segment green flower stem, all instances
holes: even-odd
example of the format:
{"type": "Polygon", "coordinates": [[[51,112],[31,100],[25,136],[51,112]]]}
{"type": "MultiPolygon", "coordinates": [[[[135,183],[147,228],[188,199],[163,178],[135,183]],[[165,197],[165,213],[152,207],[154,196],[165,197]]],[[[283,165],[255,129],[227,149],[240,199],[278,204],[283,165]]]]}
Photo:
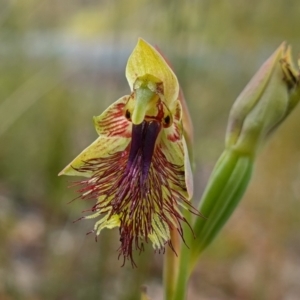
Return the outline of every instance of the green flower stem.
{"type": "Polygon", "coordinates": [[[164,287],[164,299],[172,299],[174,295],[176,283],[176,279],[178,275],[179,261],[177,256],[180,249],[180,244],[178,232],[174,229],[172,229],[170,233],[173,247],[177,254],[176,256],[174,252],[170,247],[166,247],[166,251],[164,259],[163,277],[164,287]]]}
{"type": "Polygon", "coordinates": [[[199,209],[206,219],[198,218],[195,223],[193,229],[196,237],[193,241],[191,252],[190,267],[190,272],[191,272],[198,259],[199,256],[202,252],[213,240],[229,218],[238,204],[242,197],[250,180],[252,171],[253,161],[252,157],[243,155],[232,150],[228,149],[224,151],[216,165],[209,180],[207,187],[200,202],[199,209]]]}
{"type": "MultiPolygon", "coordinates": [[[[193,233],[189,227],[188,225],[183,225],[184,235],[184,237],[186,244],[183,242],[181,246],[181,250],[179,256],[179,270],[177,278],[176,285],[175,293],[173,297],[174,298],[168,298],[165,300],[184,300],[186,296],[186,292],[189,275],[189,265],[191,250],[190,248],[191,242],[194,238],[193,233]]],[[[192,218],[192,214],[188,211],[184,211],[183,214],[187,221],[191,224],[192,218]]]]}

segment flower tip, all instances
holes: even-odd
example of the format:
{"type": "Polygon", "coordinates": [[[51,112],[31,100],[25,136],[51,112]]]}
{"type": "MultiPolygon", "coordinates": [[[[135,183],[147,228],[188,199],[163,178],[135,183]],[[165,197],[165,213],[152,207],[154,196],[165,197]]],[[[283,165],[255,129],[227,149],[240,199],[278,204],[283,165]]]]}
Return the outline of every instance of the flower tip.
{"type": "Polygon", "coordinates": [[[144,39],[140,37],[139,37],[136,45],[134,50],[133,51],[136,49],[147,50],[147,49],[152,51],[157,52],[160,54],[155,47],[154,47],[144,39]]]}
{"type": "Polygon", "coordinates": [[[77,176],[82,174],[79,173],[78,175],[78,173],[70,164],[63,169],[63,170],[58,173],[58,176],[66,175],[71,176],[77,176]]]}
{"type": "Polygon", "coordinates": [[[69,168],[69,166],[66,167],[57,174],[59,175],[57,176],[68,175],[68,171],[67,171],[69,168]]]}
{"type": "Polygon", "coordinates": [[[287,43],[288,42],[284,41],[280,44],[279,48],[287,49],[285,48],[287,48],[287,43]]]}
{"type": "Polygon", "coordinates": [[[149,42],[148,44],[143,38],[139,37],[138,40],[137,45],[141,46],[145,45],[143,46],[149,46],[149,42]]]}

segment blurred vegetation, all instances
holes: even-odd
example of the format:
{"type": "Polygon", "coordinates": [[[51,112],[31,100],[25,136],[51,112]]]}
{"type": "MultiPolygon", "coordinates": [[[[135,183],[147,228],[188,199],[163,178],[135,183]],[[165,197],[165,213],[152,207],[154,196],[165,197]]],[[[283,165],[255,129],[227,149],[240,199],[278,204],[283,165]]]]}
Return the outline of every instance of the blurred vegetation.
{"type": "MultiPolygon", "coordinates": [[[[129,92],[124,73],[126,61],[139,36],[159,47],[172,63],[185,93],[194,123],[196,137],[195,152],[197,168],[195,176],[196,187],[195,202],[199,199],[213,165],[223,149],[225,128],[230,107],[239,93],[264,60],[285,40],[292,44],[295,58],[300,51],[299,33],[300,23],[300,7],[297,1],[278,0],[252,1],[186,1],[130,0],[126,1],[92,0],[25,0],[2,0],[0,12],[0,299],[123,299],[135,299],[141,285],[145,283],[153,299],[162,299],[161,279],[162,255],[154,255],[150,244],[146,253],[139,257],[138,269],[133,271],[129,265],[120,269],[121,261],[117,260],[118,239],[116,233],[104,231],[96,244],[93,236],[84,235],[93,227],[93,222],[83,221],[73,224],[91,204],[77,201],[68,204],[76,195],[75,191],[67,188],[69,178],[58,178],[57,174],[71,159],[96,138],[91,117],[101,113],[108,105],[129,92]]],[[[300,111],[299,106],[260,154],[251,185],[235,214],[212,246],[205,252],[191,281],[189,299],[298,299],[300,292],[300,213],[300,140],[298,136],[300,111]]]]}

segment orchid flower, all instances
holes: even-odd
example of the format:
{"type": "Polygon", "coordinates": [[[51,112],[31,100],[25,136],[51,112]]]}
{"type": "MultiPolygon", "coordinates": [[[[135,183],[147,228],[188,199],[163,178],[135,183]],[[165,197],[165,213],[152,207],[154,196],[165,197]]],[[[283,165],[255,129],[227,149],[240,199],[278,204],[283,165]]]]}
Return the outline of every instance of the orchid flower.
{"type": "Polygon", "coordinates": [[[120,241],[119,256],[124,256],[124,261],[129,258],[134,266],[133,250],[143,251],[145,243],[152,242],[154,249],[162,251],[167,243],[173,249],[169,231],[176,230],[183,238],[182,222],[187,223],[179,208],[182,207],[191,211],[196,212],[189,201],[192,195],[193,188],[190,163],[186,143],[183,135],[181,103],[178,99],[179,85],[175,75],[158,51],[140,38],[128,61],[126,68],[126,75],[132,94],[120,98],[103,112],[100,116],[94,117],[94,123],[99,137],[68,165],[58,175],[71,175],[87,177],[78,182],[82,199],[96,199],[96,203],[91,209],[92,214],[82,217],[86,219],[97,218],[93,231],[98,236],[102,229],[119,227],[120,241]]]}

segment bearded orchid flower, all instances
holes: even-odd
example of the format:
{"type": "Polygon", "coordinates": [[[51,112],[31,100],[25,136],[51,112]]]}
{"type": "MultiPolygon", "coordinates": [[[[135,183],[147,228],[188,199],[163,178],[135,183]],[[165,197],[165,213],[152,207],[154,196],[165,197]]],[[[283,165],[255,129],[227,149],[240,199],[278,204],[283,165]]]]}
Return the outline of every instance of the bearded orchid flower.
{"type": "Polygon", "coordinates": [[[102,229],[119,227],[120,241],[119,255],[124,256],[124,261],[129,258],[134,266],[133,250],[143,251],[145,243],[152,242],[154,248],[162,251],[167,243],[172,248],[170,237],[170,230],[176,230],[183,238],[182,222],[187,222],[180,211],[181,207],[197,213],[190,203],[193,188],[191,171],[186,144],[183,134],[182,119],[182,107],[178,99],[179,85],[175,75],[158,51],[140,38],[128,61],[126,69],[126,75],[131,91],[130,95],[122,97],[106,109],[100,116],[94,117],[94,123],[99,137],[66,167],[58,175],[70,175],[88,177],[78,182],[82,199],[97,199],[96,203],[91,209],[92,214],[84,217],[86,219],[98,218],[93,230],[98,237],[102,229]]]}

